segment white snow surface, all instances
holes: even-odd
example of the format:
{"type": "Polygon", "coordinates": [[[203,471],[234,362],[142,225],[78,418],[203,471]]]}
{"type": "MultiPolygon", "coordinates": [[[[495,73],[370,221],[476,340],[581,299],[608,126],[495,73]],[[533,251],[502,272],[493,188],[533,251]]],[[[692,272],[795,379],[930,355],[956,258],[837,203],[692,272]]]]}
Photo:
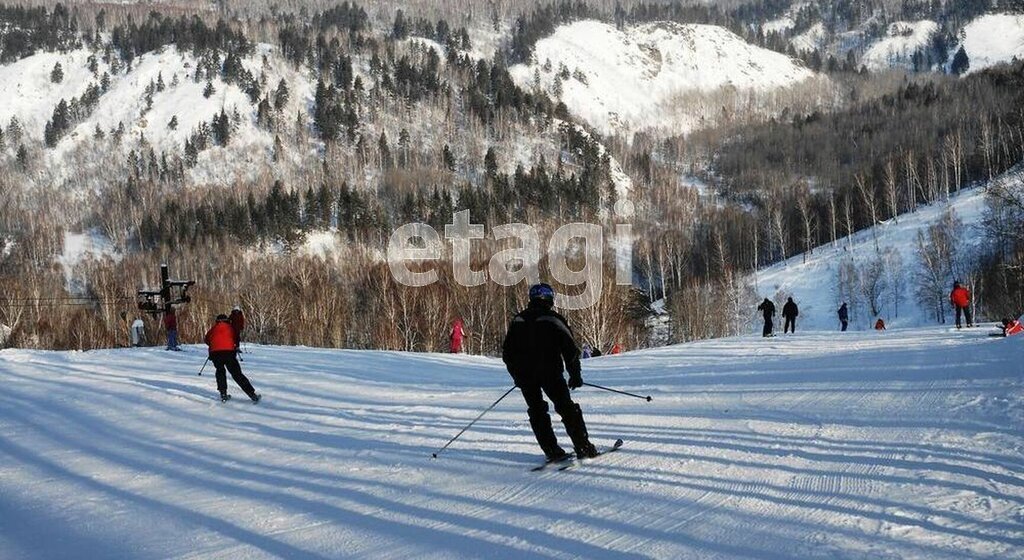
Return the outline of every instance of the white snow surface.
{"type": "MultiPolygon", "coordinates": [[[[932,325],[936,322],[929,311],[921,307],[914,293],[913,276],[919,268],[917,241],[918,232],[937,222],[949,208],[965,224],[959,234],[959,245],[965,250],[980,246],[982,237],[978,227],[986,208],[985,187],[975,187],[951,196],[949,203],[941,202],[919,208],[917,212],[901,215],[895,220],[887,220],[874,227],[857,232],[850,239],[844,238],[837,240],[836,246],[827,245],[815,248],[809,255],[798,254],[757,272],[755,288],[759,299],[767,297],[779,303],[791,295],[799,306],[798,328],[819,329],[838,329],[837,309],[843,301],[835,290],[837,269],[844,258],[852,257],[856,266],[860,267],[880,254],[890,250],[902,260],[904,293],[897,311],[890,302],[884,304],[882,317],[888,327],[932,325]]],[[[876,319],[867,309],[851,310],[851,329],[872,329],[876,319]]],[[[760,332],[763,322],[758,312],[756,319],[752,319],[751,329],[760,332]]],[[[1005,177],[996,180],[1011,180],[1005,177]]]]}
{"type": "Polygon", "coordinates": [[[913,71],[913,57],[915,53],[920,52],[928,48],[932,40],[939,31],[939,25],[930,19],[910,22],[895,22],[889,25],[886,36],[873,43],[864,54],[861,62],[870,70],[881,70],[893,68],[900,68],[913,71]]]}
{"type": "Polygon", "coordinates": [[[1020,361],[1024,338],[995,339],[978,330],[959,332],[930,328],[872,333],[806,333],[782,339],[732,338],[585,360],[584,380],[653,396],[651,403],[589,388],[574,392],[597,444],[624,437],[623,450],[570,471],[527,472],[541,460],[520,396],[514,392],[435,460],[430,455],[504,392],[511,384],[499,360],[480,357],[254,346],[242,365],[265,400],[254,406],[231,384],[235,400],[220,404],[210,370],[197,377],[206,350],[119,349],[76,353],[0,350],[0,557],[10,560],[34,558],[594,558],[906,558],[911,559],[1020,558],[1024,540],[1024,394],[1020,361]]]}
{"type": "Polygon", "coordinates": [[[717,26],[660,22],[635,26],[620,30],[613,25],[587,20],[560,26],[552,35],[537,42],[533,64],[512,66],[510,73],[520,86],[529,89],[535,87],[535,77],[539,76],[539,86],[550,92],[555,92],[556,77],[563,66],[571,75],[561,83],[561,99],[572,112],[603,133],[642,130],[668,126],[686,131],[696,127],[697,123],[666,123],[666,108],[687,93],[709,93],[722,88],[749,90],[769,90],[788,87],[812,77],[812,72],[787,56],[749,44],[732,32],[717,26]],[[577,71],[584,76],[586,84],[575,75],[577,71]]]}
{"type": "Polygon", "coordinates": [[[56,261],[62,268],[69,285],[73,280],[75,267],[87,260],[93,259],[98,260],[109,257],[117,261],[121,260],[121,255],[110,240],[97,230],[93,229],[81,233],[66,231],[64,235],[62,253],[56,257],[56,261]]]}
{"type": "MultiPolygon", "coordinates": [[[[969,72],[978,71],[1016,58],[1024,60],[1024,15],[1016,14],[988,14],[975,19],[965,26],[964,31],[963,47],[967,53],[970,64],[969,72]]],[[[954,56],[958,49],[951,49],[950,56],[954,56]]]]}
{"type": "Polygon", "coordinates": [[[827,32],[823,23],[819,22],[814,24],[806,31],[792,38],[790,42],[797,51],[810,52],[820,48],[824,46],[828,36],[827,32]]]}

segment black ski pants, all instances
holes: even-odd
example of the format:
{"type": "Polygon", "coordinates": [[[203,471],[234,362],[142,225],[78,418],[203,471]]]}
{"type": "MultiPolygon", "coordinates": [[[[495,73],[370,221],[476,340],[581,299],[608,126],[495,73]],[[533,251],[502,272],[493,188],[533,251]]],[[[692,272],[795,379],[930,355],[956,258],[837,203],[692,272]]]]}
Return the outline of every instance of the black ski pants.
{"type": "Polygon", "coordinates": [[[970,307],[961,307],[954,305],[955,309],[955,323],[957,328],[962,328],[961,316],[963,315],[966,320],[968,328],[973,326],[973,318],[971,312],[970,307]]]}
{"type": "Polygon", "coordinates": [[[768,337],[772,335],[773,329],[773,322],[771,317],[764,317],[763,337],[768,337]]]}
{"type": "Polygon", "coordinates": [[[784,334],[785,334],[791,331],[795,334],[795,323],[796,317],[786,317],[784,327],[784,334]]]}
{"type": "Polygon", "coordinates": [[[218,392],[222,395],[227,394],[227,383],[225,370],[231,373],[232,378],[237,385],[242,389],[249,398],[254,398],[255,394],[255,390],[246,376],[242,373],[240,365],[237,359],[236,352],[232,351],[218,351],[210,353],[210,359],[213,363],[216,369],[215,374],[218,392]]]}
{"type": "Polygon", "coordinates": [[[589,438],[580,407],[571,399],[570,391],[564,378],[560,375],[550,376],[538,381],[533,380],[520,384],[520,389],[527,404],[531,427],[540,446],[546,455],[550,457],[558,455],[560,448],[553,430],[552,422],[548,412],[550,408],[542,395],[547,395],[561,419],[566,431],[573,443],[574,448],[580,449],[589,446],[589,438]]]}

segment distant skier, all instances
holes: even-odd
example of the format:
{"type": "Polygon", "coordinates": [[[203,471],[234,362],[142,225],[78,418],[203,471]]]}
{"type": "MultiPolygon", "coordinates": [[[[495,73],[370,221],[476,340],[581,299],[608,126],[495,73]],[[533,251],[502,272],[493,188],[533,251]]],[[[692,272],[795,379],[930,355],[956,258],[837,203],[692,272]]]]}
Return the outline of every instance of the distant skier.
{"type": "Polygon", "coordinates": [[[622,347],[617,343],[615,343],[610,350],[610,355],[614,355],[621,354],[622,352],[622,347]]]}
{"type": "Polygon", "coordinates": [[[181,351],[177,341],[177,319],[175,311],[172,308],[165,312],[163,319],[163,323],[167,336],[167,345],[166,350],[173,351],[181,351]]]}
{"type": "Polygon", "coordinates": [[[769,337],[772,335],[773,327],[773,318],[776,312],[775,304],[766,297],[763,302],[756,308],[763,313],[764,320],[763,337],[769,337]]]}
{"type": "Polygon", "coordinates": [[[461,353],[464,338],[466,334],[464,330],[462,318],[457,318],[453,324],[450,335],[450,353],[456,354],[461,353]]]}
{"type": "Polygon", "coordinates": [[[130,330],[130,334],[132,345],[135,347],[140,347],[146,345],[145,324],[141,318],[136,318],[131,325],[130,330]]]}
{"type": "Polygon", "coordinates": [[[206,334],[204,339],[209,348],[209,357],[216,369],[215,373],[217,386],[222,402],[229,400],[230,396],[227,392],[227,386],[225,369],[230,372],[234,381],[254,403],[259,402],[261,395],[256,392],[248,379],[242,372],[237,357],[237,344],[238,336],[227,315],[222,314],[217,316],[215,324],[206,334]]]}
{"type": "Polygon", "coordinates": [[[953,289],[950,294],[950,301],[955,309],[955,322],[957,330],[962,327],[961,318],[962,313],[965,316],[968,329],[973,327],[973,319],[970,308],[970,291],[965,287],[961,285],[959,281],[955,281],[953,289]]]}
{"type": "Polygon", "coordinates": [[[593,351],[591,347],[588,343],[584,343],[582,350],[581,359],[588,359],[592,357],[592,353],[593,351]]]}
{"type": "Polygon", "coordinates": [[[235,348],[236,352],[240,352],[241,337],[246,325],[245,318],[243,313],[240,307],[236,305],[231,312],[229,321],[235,332],[235,348]]]}
{"type": "Polygon", "coordinates": [[[848,326],[849,318],[847,303],[843,302],[837,312],[839,320],[841,323],[841,331],[843,332],[847,331],[848,326]]]}
{"type": "Polygon", "coordinates": [[[886,325],[883,319],[882,318],[878,318],[875,324],[874,329],[877,331],[885,331],[886,329],[886,325]]]}
{"type": "Polygon", "coordinates": [[[792,297],[789,297],[783,307],[782,314],[785,320],[784,327],[784,334],[789,333],[791,330],[795,335],[795,322],[799,312],[798,308],[792,297]]]}
{"type": "Polygon", "coordinates": [[[581,387],[583,383],[581,372],[580,353],[565,318],[553,310],[554,291],[548,284],[536,284],[529,289],[530,301],[528,307],[513,318],[503,344],[503,359],[508,371],[521,391],[528,406],[528,415],[532,429],[541,448],[549,460],[563,459],[567,454],[558,444],[548,412],[549,408],[541,393],[546,394],[560,416],[578,457],[594,457],[598,452],[590,441],[580,406],[571,399],[570,390],[581,387]],[[569,372],[568,385],[563,375],[563,369],[569,372]]]}

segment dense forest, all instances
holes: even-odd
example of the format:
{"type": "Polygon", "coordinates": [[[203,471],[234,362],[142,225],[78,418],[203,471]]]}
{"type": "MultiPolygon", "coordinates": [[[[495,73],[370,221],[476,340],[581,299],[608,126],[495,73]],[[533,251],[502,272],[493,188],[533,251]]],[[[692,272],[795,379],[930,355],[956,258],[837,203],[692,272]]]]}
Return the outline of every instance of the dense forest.
{"type": "MultiPolygon", "coordinates": [[[[509,315],[524,302],[523,286],[460,287],[452,279],[451,248],[436,268],[446,281],[420,290],[396,284],[381,256],[392,231],[401,224],[423,221],[441,232],[456,210],[465,210],[488,231],[504,223],[529,223],[547,235],[569,221],[599,223],[609,240],[617,223],[628,220],[633,228],[633,286],[615,286],[612,247],[605,245],[604,289],[597,306],[569,314],[580,338],[596,346],[653,344],[650,302],[665,297],[673,320],[668,340],[681,341],[744,331],[751,313],[748,271],[827,244],[1015,169],[1024,155],[1024,63],[1009,64],[961,77],[939,72],[864,72],[857,51],[792,52],[788,42],[751,24],[792,13],[797,32],[814,20],[842,30],[872,18],[880,24],[863,33],[880,33],[886,21],[930,17],[940,22],[946,35],[980,10],[977,2],[823,2],[806,4],[796,12],[786,0],[702,4],[560,0],[554,2],[504,3],[466,12],[424,1],[393,8],[347,1],[311,8],[287,3],[260,13],[227,1],[218,12],[182,5],[152,11],[129,5],[79,3],[73,7],[0,7],[0,63],[10,63],[41,52],[89,49],[89,87],[49,109],[45,126],[28,130],[16,118],[0,125],[0,322],[12,330],[4,344],[53,348],[84,348],[125,344],[126,322],[136,317],[134,290],[153,283],[159,261],[198,283],[181,323],[184,341],[196,341],[210,316],[239,303],[252,319],[254,342],[437,351],[454,317],[465,318],[472,352],[496,353],[509,315]],[[561,23],[590,16],[623,25],[660,20],[721,24],[754,43],[799,56],[836,83],[837,104],[738,120],[683,136],[602,137],[574,120],[568,106],[544,93],[516,85],[508,66],[529,59],[533,44],[561,23]],[[157,145],[125,123],[91,130],[67,163],[73,172],[65,176],[45,166],[116,83],[150,53],[172,46],[194,63],[179,75],[159,75],[144,89],[140,118],[147,118],[171,84],[194,83],[208,100],[233,87],[244,93],[244,101],[202,115],[177,146],[157,145]],[[55,264],[67,230],[99,233],[116,247],[116,257],[84,261],[71,274],[55,264]],[[196,183],[201,174],[256,134],[271,140],[249,172],[212,187],[196,183]],[[310,255],[307,242],[327,232],[340,251],[310,255]],[[492,56],[471,56],[482,27],[496,39],[492,56]],[[713,191],[710,197],[679,187],[682,176],[701,178],[713,191]],[[629,217],[615,212],[622,196],[636,209],[629,217]],[[279,49],[271,58],[259,45],[268,43],[279,49]]],[[[1006,224],[1022,214],[1018,191],[993,194],[993,210],[986,224],[993,248],[967,275],[991,317],[1024,306],[1024,243],[1006,224]]],[[[489,257],[508,245],[490,237],[473,245],[473,270],[487,269],[489,257]]],[[[49,78],[58,83],[70,69],[54,67],[49,78]]],[[[922,287],[916,297],[932,302],[936,290],[922,287]]],[[[175,131],[180,116],[157,124],[175,131]]],[[[949,227],[932,232],[936,241],[950,236],[949,227]]],[[[152,333],[160,317],[146,316],[152,333]]]]}

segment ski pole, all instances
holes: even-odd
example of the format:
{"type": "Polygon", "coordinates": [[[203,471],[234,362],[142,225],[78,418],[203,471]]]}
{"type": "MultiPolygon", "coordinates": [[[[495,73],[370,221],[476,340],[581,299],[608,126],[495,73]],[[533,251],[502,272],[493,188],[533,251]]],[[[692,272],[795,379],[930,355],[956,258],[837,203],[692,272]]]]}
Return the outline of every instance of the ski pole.
{"type": "Polygon", "coordinates": [[[648,402],[652,401],[652,396],[644,396],[632,393],[614,389],[598,385],[585,382],[584,381],[583,385],[615,393],[621,394],[640,399],[644,399],[648,402]]]}
{"type": "Polygon", "coordinates": [[[442,447],[432,454],[432,458],[436,459],[439,453],[443,452],[447,448],[457,439],[478,421],[488,412],[495,407],[517,387],[514,385],[491,405],[481,413],[471,422],[457,434],[452,438],[442,447]]]}
{"type": "Polygon", "coordinates": [[[207,358],[199,372],[198,375],[201,376],[203,371],[205,368],[205,367],[209,362],[209,357],[207,357],[207,358]]]}

